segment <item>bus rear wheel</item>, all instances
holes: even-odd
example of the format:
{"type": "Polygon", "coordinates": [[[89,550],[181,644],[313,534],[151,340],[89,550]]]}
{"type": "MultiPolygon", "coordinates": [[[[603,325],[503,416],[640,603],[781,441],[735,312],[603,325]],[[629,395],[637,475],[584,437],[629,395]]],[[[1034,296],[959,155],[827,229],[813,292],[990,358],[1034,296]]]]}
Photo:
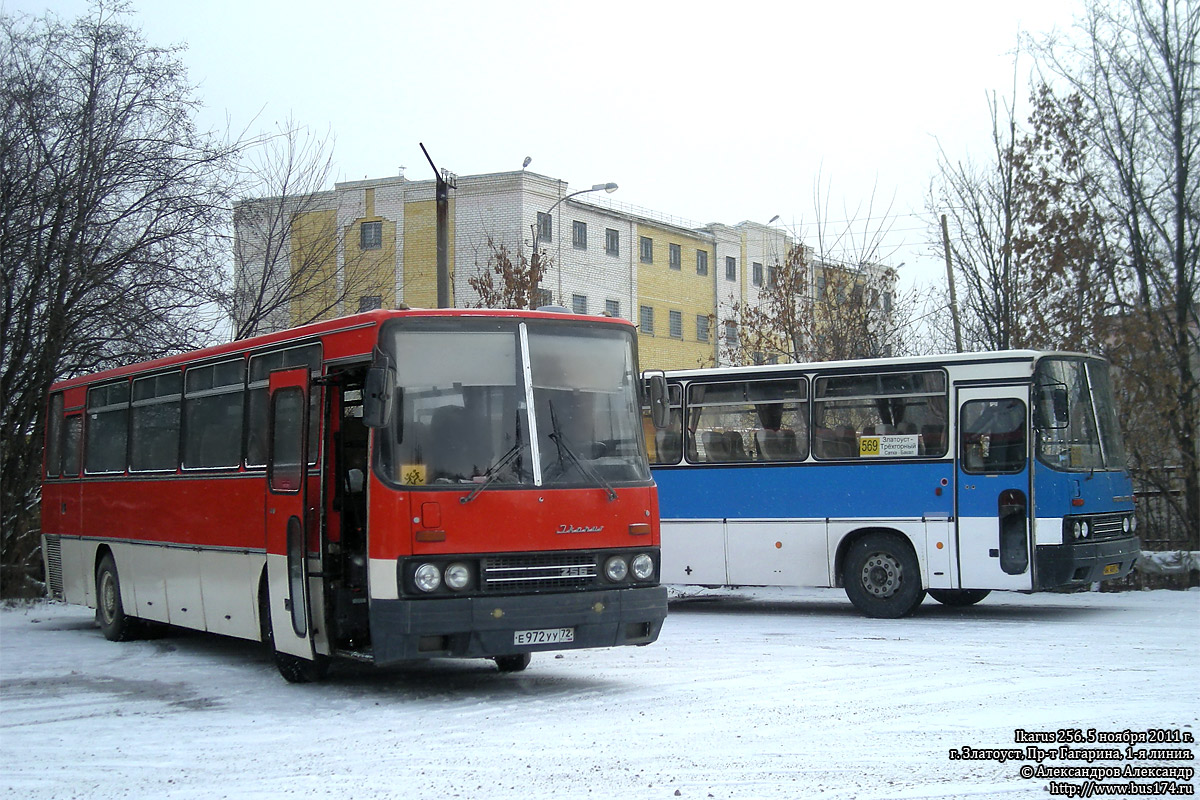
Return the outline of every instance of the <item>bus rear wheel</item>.
{"type": "Polygon", "coordinates": [[[977,604],[990,594],[990,590],[972,589],[953,590],[941,589],[929,589],[928,594],[936,601],[943,605],[955,607],[964,607],[977,604]]]}
{"type": "Polygon", "coordinates": [[[118,573],[111,553],[106,553],[102,558],[96,570],[96,621],[106,639],[113,641],[126,641],[136,638],[138,634],[138,621],[124,612],[118,573]]]}
{"type": "Polygon", "coordinates": [[[906,541],[890,534],[874,533],[863,537],[851,545],[844,562],[843,581],[848,598],[864,615],[875,618],[901,618],[909,615],[920,605],[925,595],[921,582],[919,565],[915,555],[906,541]]]}

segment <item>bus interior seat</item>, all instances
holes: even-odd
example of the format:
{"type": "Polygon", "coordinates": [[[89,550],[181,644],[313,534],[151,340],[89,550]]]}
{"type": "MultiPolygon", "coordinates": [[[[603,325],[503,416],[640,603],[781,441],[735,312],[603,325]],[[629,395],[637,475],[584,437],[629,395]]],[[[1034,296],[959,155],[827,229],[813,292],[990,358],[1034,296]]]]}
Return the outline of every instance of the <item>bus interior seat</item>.
{"type": "Polygon", "coordinates": [[[457,406],[443,406],[434,411],[430,424],[431,446],[427,452],[429,481],[441,478],[463,480],[471,478],[476,465],[472,462],[472,425],[465,408],[457,406]]]}
{"type": "Polygon", "coordinates": [[[677,431],[660,430],[655,432],[655,439],[657,458],[658,463],[669,464],[678,463],[682,454],[682,435],[677,431]]]}
{"type": "Polygon", "coordinates": [[[720,462],[729,460],[729,455],[727,441],[723,433],[718,431],[704,431],[701,436],[704,445],[705,453],[705,460],[709,462],[720,462]]]}
{"type": "Polygon", "coordinates": [[[942,454],[944,451],[945,425],[924,425],[921,430],[921,436],[926,454],[942,454]]]}
{"type": "Polygon", "coordinates": [[[778,430],[762,429],[755,432],[756,442],[761,458],[768,461],[779,460],[795,460],[799,455],[795,431],[789,429],[782,429],[778,430]]]}
{"type": "Polygon", "coordinates": [[[848,458],[858,456],[857,439],[857,435],[855,429],[847,425],[842,425],[835,429],[834,434],[833,449],[834,451],[832,457],[837,458],[848,458]]]}
{"type": "Polygon", "coordinates": [[[734,431],[727,431],[724,435],[727,453],[727,459],[733,461],[746,461],[748,458],[744,446],[743,438],[740,432],[734,431]]]}

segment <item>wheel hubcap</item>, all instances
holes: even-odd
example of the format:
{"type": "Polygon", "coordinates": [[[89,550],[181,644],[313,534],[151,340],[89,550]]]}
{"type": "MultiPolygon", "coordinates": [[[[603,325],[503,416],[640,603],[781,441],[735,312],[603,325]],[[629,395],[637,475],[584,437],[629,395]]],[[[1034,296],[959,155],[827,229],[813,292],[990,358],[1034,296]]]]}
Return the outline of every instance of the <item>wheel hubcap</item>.
{"type": "Polygon", "coordinates": [[[872,595],[879,598],[891,597],[899,588],[902,577],[902,567],[889,553],[873,553],[867,559],[863,567],[861,578],[863,587],[872,595]]]}
{"type": "Polygon", "coordinates": [[[114,584],[111,573],[105,572],[101,578],[100,607],[106,623],[111,623],[115,617],[116,603],[116,596],[114,584]]]}

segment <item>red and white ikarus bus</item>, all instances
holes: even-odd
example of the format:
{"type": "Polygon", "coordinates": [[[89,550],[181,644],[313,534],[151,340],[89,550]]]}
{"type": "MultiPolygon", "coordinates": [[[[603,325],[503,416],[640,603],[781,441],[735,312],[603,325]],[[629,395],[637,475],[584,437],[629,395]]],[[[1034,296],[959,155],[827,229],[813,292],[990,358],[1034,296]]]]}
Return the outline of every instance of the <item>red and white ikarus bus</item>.
{"type": "Polygon", "coordinates": [[[622,320],[547,312],[478,310],[372,311],[57,383],[49,396],[43,499],[43,547],[51,595],[95,608],[102,633],[111,640],[129,639],[153,622],[271,643],[282,675],[295,682],[320,678],[333,656],[384,664],[437,656],[493,658],[502,670],[522,670],[534,651],[652,643],[666,615],[666,590],[659,585],[659,520],[642,430],[634,327],[622,320]]]}

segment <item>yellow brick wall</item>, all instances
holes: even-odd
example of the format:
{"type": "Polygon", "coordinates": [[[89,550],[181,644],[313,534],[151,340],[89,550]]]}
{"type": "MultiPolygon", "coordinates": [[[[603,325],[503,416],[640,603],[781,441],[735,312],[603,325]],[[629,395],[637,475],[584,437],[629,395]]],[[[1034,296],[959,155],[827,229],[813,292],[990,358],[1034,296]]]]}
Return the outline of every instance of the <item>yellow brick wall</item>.
{"type": "Polygon", "coordinates": [[[654,334],[649,335],[639,329],[639,357],[643,368],[665,369],[710,366],[713,361],[716,320],[710,320],[709,340],[705,342],[696,340],[696,316],[715,314],[714,274],[718,267],[713,245],[701,238],[691,236],[681,231],[640,224],[637,228],[633,254],[638,276],[638,305],[631,318],[640,323],[640,307],[648,306],[654,309],[654,334]],[[679,311],[682,316],[682,339],[670,336],[670,311],[679,311]],[[649,237],[653,242],[653,264],[641,262],[641,237],[649,237]],[[697,252],[700,248],[708,253],[708,274],[699,276],[696,269],[697,252]],[[680,270],[670,269],[669,254],[671,243],[681,247],[680,270]]]}
{"type": "MultiPolygon", "coordinates": [[[[345,314],[358,312],[360,298],[380,294],[383,308],[396,308],[395,287],[396,239],[397,227],[395,222],[372,215],[356,220],[344,230],[344,250],[345,314]],[[382,222],[381,247],[376,249],[361,249],[361,225],[365,222],[382,222]]],[[[368,213],[373,212],[372,203],[368,207],[368,213]]]]}
{"type": "MultiPolygon", "coordinates": [[[[436,227],[436,201],[405,202],[403,257],[403,299],[410,307],[433,308],[437,307],[437,250],[436,227]]],[[[453,302],[455,224],[455,202],[451,199],[449,209],[449,263],[451,286],[451,299],[453,302]]]]}
{"type": "Polygon", "coordinates": [[[298,290],[293,296],[290,307],[292,325],[307,323],[317,318],[336,317],[337,283],[337,259],[336,212],[330,210],[296,214],[292,221],[290,265],[298,290]]]}

